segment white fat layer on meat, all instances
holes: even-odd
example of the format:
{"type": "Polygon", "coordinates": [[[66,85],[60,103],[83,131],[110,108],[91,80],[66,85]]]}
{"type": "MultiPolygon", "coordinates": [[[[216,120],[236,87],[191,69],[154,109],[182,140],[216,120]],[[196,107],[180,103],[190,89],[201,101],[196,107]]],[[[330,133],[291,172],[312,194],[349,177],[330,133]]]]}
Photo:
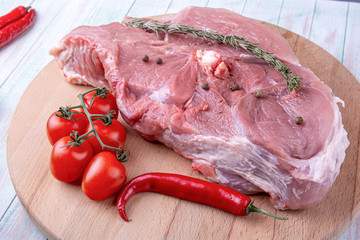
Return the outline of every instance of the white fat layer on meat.
{"type": "Polygon", "coordinates": [[[334,114],[335,114],[334,119],[333,128],[334,130],[332,134],[326,141],[324,144],[325,147],[314,156],[312,158],[299,160],[295,159],[291,159],[287,162],[296,168],[291,172],[293,176],[299,179],[303,180],[307,180],[319,183],[326,181],[334,182],[340,170],[341,165],[345,158],[345,151],[350,143],[347,137],[347,133],[344,128],[342,123],[341,114],[339,109],[336,103],[343,103],[343,101],[336,97],[333,102],[334,114]]]}
{"type": "Polygon", "coordinates": [[[285,172],[279,170],[279,163],[277,157],[264,149],[252,143],[246,137],[233,137],[228,140],[213,136],[201,136],[199,135],[194,137],[190,140],[192,148],[190,153],[194,161],[205,161],[215,168],[217,174],[216,179],[210,179],[225,185],[230,182],[221,172],[230,172],[239,175],[246,180],[257,186],[261,186],[264,191],[268,192],[279,193],[286,189],[286,185],[292,181],[292,176],[285,172]]]}
{"type": "Polygon", "coordinates": [[[334,100],[336,104],[339,103],[343,106],[342,107],[346,108],[345,107],[345,102],[343,100],[336,96],[334,96],[334,100]]]}

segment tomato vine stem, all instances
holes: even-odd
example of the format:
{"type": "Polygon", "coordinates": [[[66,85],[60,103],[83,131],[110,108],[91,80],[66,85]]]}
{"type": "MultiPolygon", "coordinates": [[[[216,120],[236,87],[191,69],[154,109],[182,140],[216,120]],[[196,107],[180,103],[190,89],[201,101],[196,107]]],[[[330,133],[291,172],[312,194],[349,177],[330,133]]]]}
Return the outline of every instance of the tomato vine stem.
{"type": "Polygon", "coordinates": [[[55,114],[57,117],[64,118],[69,120],[72,119],[75,123],[76,121],[76,119],[72,116],[75,114],[82,114],[82,112],[72,111],[70,110],[77,108],[82,108],[81,104],[80,106],[76,106],[70,107],[71,106],[62,107],[64,106],[59,107],[58,111],[55,112],[55,114]]]}
{"type": "MultiPolygon", "coordinates": [[[[106,125],[110,125],[114,117],[115,111],[111,111],[105,115],[101,114],[90,114],[86,106],[84,98],[85,95],[90,93],[94,91],[100,92],[100,95],[108,92],[109,91],[104,88],[94,88],[84,93],[77,95],[80,100],[81,105],[76,107],[81,107],[89,122],[91,128],[92,129],[78,138],[80,138],[84,141],[94,136],[96,137],[98,141],[102,148],[102,149],[106,148],[114,150],[117,152],[116,157],[119,161],[124,162],[128,160],[130,154],[129,152],[125,147],[122,149],[123,146],[119,143],[119,148],[114,147],[104,144],[95,129],[93,121],[100,120],[106,125]],[[93,133],[93,135],[90,134],[93,133]]],[[[89,107],[89,109],[93,101],[93,97],[90,103],[89,107]]]]}

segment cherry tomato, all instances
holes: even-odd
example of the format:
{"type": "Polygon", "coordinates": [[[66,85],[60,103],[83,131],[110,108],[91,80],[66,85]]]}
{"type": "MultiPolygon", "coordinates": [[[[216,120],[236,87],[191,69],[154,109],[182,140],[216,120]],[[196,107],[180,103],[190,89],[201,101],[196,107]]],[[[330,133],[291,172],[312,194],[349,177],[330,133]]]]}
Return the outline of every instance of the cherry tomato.
{"type": "Polygon", "coordinates": [[[110,93],[107,94],[106,97],[96,96],[95,97],[92,104],[90,108],[89,107],[90,104],[93,97],[96,92],[97,91],[94,91],[89,93],[84,96],[85,105],[89,112],[89,113],[94,114],[107,114],[110,110],[114,110],[116,113],[114,114],[114,118],[117,119],[118,115],[118,110],[116,102],[116,98],[110,93]]]}
{"type": "MultiPolygon", "coordinates": [[[[118,148],[120,147],[119,142],[121,146],[125,146],[126,138],[126,131],[124,127],[118,120],[114,119],[113,119],[111,124],[110,125],[106,125],[100,120],[93,121],[94,127],[98,135],[104,144],[110,146],[118,148]]],[[[109,151],[115,154],[116,154],[117,151],[113,150],[107,148],[103,149],[102,148],[96,137],[92,137],[87,140],[91,145],[93,148],[95,154],[104,151],[109,151]]],[[[90,123],[86,131],[90,131],[91,129],[90,123]]]]}
{"type": "Polygon", "coordinates": [[[65,146],[69,141],[73,142],[69,135],[59,139],[54,145],[51,153],[50,164],[50,170],[53,176],[60,181],[65,182],[72,182],[81,178],[87,166],[91,159],[94,155],[91,145],[86,141],[82,142],[80,146],[65,146]]]}
{"type": "Polygon", "coordinates": [[[85,171],[82,181],[82,190],[86,196],[95,201],[100,201],[105,199],[113,195],[120,190],[125,183],[127,179],[127,172],[123,164],[117,160],[114,154],[105,151],[99,153],[94,156],[88,165],[85,171]]]}
{"type": "MultiPolygon", "coordinates": [[[[88,122],[87,118],[84,114],[80,113],[74,114],[72,115],[73,119],[71,118],[69,119],[56,116],[56,112],[54,112],[49,118],[47,122],[47,134],[49,141],[52,145],[54,145],[56,141],[65,136],[69,136],[73,131],[77,131],[79,135],[85,134],[85,130],[88,124],[88,122]]],[[[69,111],[73,112],[77,111],[71,110],[69,111]]],[[[58,114],[60,114],[60,111],[57,111],[58,114]]]]}

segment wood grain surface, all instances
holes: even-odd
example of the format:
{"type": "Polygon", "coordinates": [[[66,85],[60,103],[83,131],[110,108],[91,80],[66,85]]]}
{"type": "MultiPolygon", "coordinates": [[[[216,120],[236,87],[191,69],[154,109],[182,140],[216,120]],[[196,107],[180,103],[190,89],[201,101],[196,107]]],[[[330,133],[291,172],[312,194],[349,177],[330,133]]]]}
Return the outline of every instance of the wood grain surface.
{"type": "MultiPolygon", "coordinates": [[[[289,31],[270,25],[287,39],[299,58],[302,65],[310,68],[333,89],[334,94],[345,101],[346,107],[341,109],[344,125],[349,134],[350,145],[339,175],[334,185],[323,201],[310,209],[298,211],[277,211],[272,208],[267,195],[252,196],[256,206],[280,215],[288,215],[289,221],[276,220],[259,214],[252,214],[246,217],[237,217],[209,207],[153,193],[144,193],[134,196],[127,205],[127,213],[132,222],[125,222],[119,217],[114,203],[115,197],[99,202],[90,201],[82,192],[79,185],[62,183],[54,179],[49,170],[49,159],[51,147],[46,138],[45,125],[50,114],[62,105],[73,105],[78,104],[77,94],[89,88],[82,86],[75,86],[65,82],[55,62],[50,62],[36,77],[22,96],[11,121],[7,141],[8,169],[18,197],[32,219],[48,237],[63,239],[224,239],[329,239],[338,237],[359,213],[359,169],[360,85],[347,69],[333,57],[315,44],[289,31]]],[[[191,171],[191,162],[161,144],[146,142],[131,128],[126,125],[128,136],[127,146],[131,152],[131,159],[125,164],[130,179],[142,173],[156,171],[178,173],[203,178],[200,174],[191,171]]]]}

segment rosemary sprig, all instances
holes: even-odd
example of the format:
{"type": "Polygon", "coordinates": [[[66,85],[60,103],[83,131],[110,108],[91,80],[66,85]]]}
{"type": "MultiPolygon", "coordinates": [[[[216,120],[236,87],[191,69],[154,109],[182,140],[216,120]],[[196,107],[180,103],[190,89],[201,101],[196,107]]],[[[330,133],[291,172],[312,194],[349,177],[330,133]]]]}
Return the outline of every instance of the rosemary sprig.
{"type": "Polygon", "coordinates": [[[146,30],[150,30],[155,32],[158,35],[159,32],[163,32],[181,34],[189,34],[195,37],[199,38],[203,38],[210,41],[215,42],[219,44],[224,44],[237,48],[235,49],[242,48],[248,52],[259,58],[264,60],[268,65],[276,70],[282,74],[286,81],[289,93],[293,90],[297,90],[299,87],[301,77],[292,74],[291,70],[279,60],[272,54],[260,48],[258,43],[252,43],[248,41],[243,37],[235,35],[222,35],[215,31],[211,30],[201,30],[193,28],[193,27],[181,24],[173,24],[169,21],[165,22],[159,22],[154,20],[150,20],[142,18],[133,18],[126,21],[125,24],[130,27],[134,27],[146,30]]]}

